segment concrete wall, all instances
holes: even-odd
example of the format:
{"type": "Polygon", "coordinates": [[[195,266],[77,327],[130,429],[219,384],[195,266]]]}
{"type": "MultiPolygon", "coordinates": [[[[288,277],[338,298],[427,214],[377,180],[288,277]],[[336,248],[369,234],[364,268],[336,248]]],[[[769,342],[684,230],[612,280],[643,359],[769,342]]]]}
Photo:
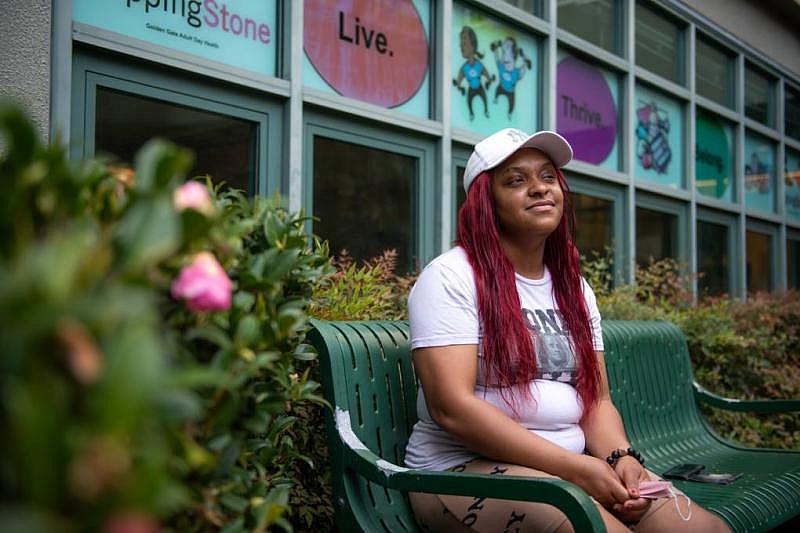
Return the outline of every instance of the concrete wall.
{"type": "MultiPolygon", "coordinates": [[[[21,102],[38,126],[43,139],[48,139],[50,103],[51,0],[2,0],[2,16],[0,16],[0,100],[9,98],[21,102]]],[[[0,138],[0,151],[4,148],[0,138]]]]}
{"type": "Polygon", "coordinates": [[[800,5],[791,0],[682,0],[685,4],[726,30],[736,37],[764,54],[800,78],[800,5]]]}

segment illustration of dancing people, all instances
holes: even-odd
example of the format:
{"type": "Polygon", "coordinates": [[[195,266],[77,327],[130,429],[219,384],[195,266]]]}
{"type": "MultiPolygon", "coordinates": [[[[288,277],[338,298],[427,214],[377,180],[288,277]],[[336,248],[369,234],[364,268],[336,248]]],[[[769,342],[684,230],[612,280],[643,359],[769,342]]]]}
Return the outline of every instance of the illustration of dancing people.
{"type": "Polygon", "coordinates": [[[670,130],[669,118],[666,112],[658,107],[655,102],[650,102],[637,109],[638,122],[636,131],[637,141],[637,156],[645,169],[653,168],[657,173],[662,174],[666,173],[672,156],[667,135],[670,130]]]}
{"type": "Polygon", "coordinates": [[[460,35],[460,46],[462,55],[466,60],[458,71],[457,77],[453,79],[453,85],[458,88],[462,95],[466,94],[467,103],[470,121],[474,120],[473,101],[475,96],[479,96],[483,102],[484,108],[484,115],[489,118],[487,99],[485,91],[495,79],[495,75],[490,75],[481,60],[485,56],[478,51],[478,40],[475,31],[469,26],[463,26],[460,35]],[[461,86],[461,82],[466,78],[467,84],[467,89],[461,86]],[[481,79],[485,79],[485,88],[481,83],[481,79]]]}
{"type": "Polygon", "coordinates": [[[523,77],[526,71],[531,69],[532,63],[530,59],[526,57],[521,47],[518,47],[516,40],[512,37],[506,37],[505,39],[493,42],[490,46],[495,55],[499,77],[499,83],[495,90],[494,99],[494,103],[497,103],[499,96],[503,95],[507,96],[508,106],[507,114],[510,121],[514,109],[515,101],[515,88],[517,84],[523,77]],[[518,66],[518,59],[522,59],[522,63],[518,66]]]}

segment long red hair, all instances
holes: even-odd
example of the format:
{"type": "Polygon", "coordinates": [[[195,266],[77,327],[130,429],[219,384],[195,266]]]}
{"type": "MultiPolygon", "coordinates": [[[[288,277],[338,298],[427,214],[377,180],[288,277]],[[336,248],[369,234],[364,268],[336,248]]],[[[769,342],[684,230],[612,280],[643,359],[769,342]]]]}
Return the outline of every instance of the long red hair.
{"type": "MultiPolygon", "coordinates": [[[[487,383],[529,394],[527,387],[514,387],[536,375],[536,357],[530,331],[524,321],[516,285],[514,268],[501,245],[499,228],[491,192],[491,173],[485,172],[475,178],[459,211],[456,243],[465,249],[474,273],[479,311],[483,329],[482,352],[487,383]]],[[[588,310],[585,304],[578,251],[574,244],[575,221],[567,184],[561,169],[556,169],[559,184],[563,192],[563,215],[557,227],[546,239],[543,262],[551,274],[555,300],[566,327],[570,334],[578,368],[576,389],[584,407],[584,417],[589,413],[597,401],[600,390],[599,364],[594,353],[588,310]]],[[[505,399],[513,408],[516,402],[513,391],[511,398],[505,399]]]]}

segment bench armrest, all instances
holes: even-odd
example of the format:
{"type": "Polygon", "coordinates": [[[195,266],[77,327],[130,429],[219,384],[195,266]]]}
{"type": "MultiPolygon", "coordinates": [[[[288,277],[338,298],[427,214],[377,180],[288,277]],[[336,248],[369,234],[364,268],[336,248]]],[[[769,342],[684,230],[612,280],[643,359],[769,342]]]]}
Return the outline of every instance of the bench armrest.
{"type": "Polygon", "coordinates": [[[338,411],[337,427],[344,466],[371,481],[386,488],[406,492],[418,492],[494,498],[523,501],[534,501],[553,505],[562,511],[569,519],[575,531],[606,532],[605,527],[599,512],[594,503],[587,493],[572,483],[558,479],[545,479],[515,476],[444,472],[410,469],[391,463],[381,458],[367,448],[349,428],[349,414],[338,411]]]}
{"type": "Polygon", "coordinates": [[[695,399],[700,402],[719,408],[732,411],[759,413],[783,413],[800,411],[800,400],[791,399],[789,400],[775,399],[753,400],[743,400],[727,398],[714,394],[695,381],[693,382],[695,399]]]}

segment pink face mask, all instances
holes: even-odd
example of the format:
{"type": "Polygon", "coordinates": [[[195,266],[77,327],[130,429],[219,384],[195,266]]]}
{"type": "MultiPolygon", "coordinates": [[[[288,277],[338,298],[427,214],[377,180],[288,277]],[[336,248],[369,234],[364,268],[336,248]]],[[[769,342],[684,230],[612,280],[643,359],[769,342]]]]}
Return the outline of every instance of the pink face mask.
{"type": "Polygon", "coordinates": [[[644,481],[639,484],[639,493],[641,498],[651,499],[666,498],[672,498],[679,514],[684,521],[689,521],[692,513],[691,508],[691,500],[684,494],[674,490],[672,484],[668,481],[644,481]],[[678,495],[683,496],[686,500],[686,505],[687,513],[685,516],[678,502],[678,495]]]}

